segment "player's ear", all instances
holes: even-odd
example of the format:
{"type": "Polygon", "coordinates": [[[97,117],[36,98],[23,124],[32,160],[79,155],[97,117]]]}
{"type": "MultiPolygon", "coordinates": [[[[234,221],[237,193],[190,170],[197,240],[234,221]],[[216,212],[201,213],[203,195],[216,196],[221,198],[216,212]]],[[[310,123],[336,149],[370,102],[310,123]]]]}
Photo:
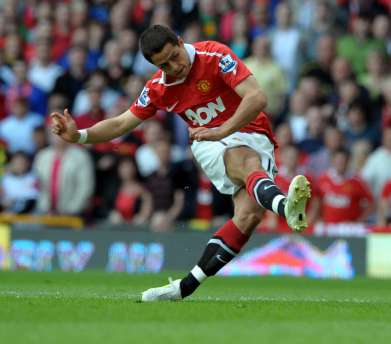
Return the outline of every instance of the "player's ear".
{"type": "Polygon", "coordinates": [[[182,37],[178,37],[178,45],[181,47],[185,46],[184,45],[184,41],[182,37]]]}

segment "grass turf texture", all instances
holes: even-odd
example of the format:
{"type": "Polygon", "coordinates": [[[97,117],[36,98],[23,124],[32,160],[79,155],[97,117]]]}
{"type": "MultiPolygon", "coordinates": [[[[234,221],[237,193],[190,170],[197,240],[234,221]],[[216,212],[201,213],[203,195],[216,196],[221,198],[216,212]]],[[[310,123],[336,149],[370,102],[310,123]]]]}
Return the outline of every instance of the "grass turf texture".
{"type": "Polygon", "coordinates": [[[181,302],[165,302],[145,304],[137,302],[141,291],[152,286],[159,286],[166,283],[168,274],[146,275],[110,274],[102,272],[64,273],[0,272],[0,343],[184,343],[339,343],[391,343],[391,289],[389,281],[358,278],[352,281],[322,280],[313,280],[301,278],[261,277],[238,278],[216,277],[206,281],[193,296],[181,302]]]}

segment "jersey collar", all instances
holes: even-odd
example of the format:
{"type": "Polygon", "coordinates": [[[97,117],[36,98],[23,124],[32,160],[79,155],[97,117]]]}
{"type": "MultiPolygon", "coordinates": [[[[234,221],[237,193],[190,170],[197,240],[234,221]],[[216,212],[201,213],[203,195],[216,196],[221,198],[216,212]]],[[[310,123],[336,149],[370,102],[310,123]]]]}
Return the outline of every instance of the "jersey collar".
{"type": "MultiPolygon", "coordinates": [[[[191,67],[194,61],[196,52],[195,47],[191,44],[189,44],[185,43],[184,46],[190,60],[191,65],[191,67]]],[[[159,83],[164,85],[167,86],[171,86],[183,83],[186,79],[186,77],[175,81],[171,83],[166,83],[166,76],[165,72],[162,71],[162,75],[159,81],[159,83]]]]}

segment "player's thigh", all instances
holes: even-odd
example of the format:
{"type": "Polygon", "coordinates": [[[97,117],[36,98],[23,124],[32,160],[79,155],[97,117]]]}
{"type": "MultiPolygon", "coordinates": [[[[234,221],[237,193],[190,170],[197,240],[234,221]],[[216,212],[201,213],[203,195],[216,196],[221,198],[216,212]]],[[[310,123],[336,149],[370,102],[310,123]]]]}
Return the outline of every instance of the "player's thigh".
{"type": "Polygon", "coordinates": [[[248,175],[252,172],[262,170],[262,163],[259,155],[256,151],[249,147],[245,146],[239,146],[226,149],[224,156],[224,162],[227,174],[230,179],[239,185],[244,184],[248,175]]]}
{"type": "Polygon", "coordinates": [[[234,210],[234,214],[233,221],[243,233],[250,235],[260,222],[264,214],[265,210],[249,196],[245,189],[246,188],[242,188],[233,196],[234,210]]]}

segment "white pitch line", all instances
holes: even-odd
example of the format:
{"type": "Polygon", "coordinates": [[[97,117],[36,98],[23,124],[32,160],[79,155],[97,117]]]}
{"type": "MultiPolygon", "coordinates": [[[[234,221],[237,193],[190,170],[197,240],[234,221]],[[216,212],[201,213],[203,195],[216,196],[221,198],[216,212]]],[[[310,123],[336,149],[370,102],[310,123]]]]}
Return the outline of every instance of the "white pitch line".
{"type": "MultiPolygon", "coordinates": [[[[333,299],[310,297],[292,297],[294,298],[282,297],[254,296],[224,297],[211,297],[194,296],[185,300],[194,301],[206,302],[204,301],[223,302],[284,302],[288,303],[293,302],[306,302],[325,303],[334,302],[338,303],[369,304],[391,304],[391,300],[385,300],[375,299],[375,300],[356,298],[333,299]]],[[[83,294],[63,293],[59,291],[24,291],[4,290],[0,290],[0,297],[29,298],[76,299],[92,299],[115,300],[136,300],[140,298],[141,292],[136,294],[119,293],[115,294],[105,294],[93,293],[83,294]]]]}
{"type": "Polygon", "coordinates": [[[63,293],[59,291],[22,291],[0,290],[0,297],[5,296],[19,298],[50,298],[61,299],[65,298],[80,299],[97,299],[116,300],[120,300],[124,299],[128,300],[132,299],[139,298],[141,294],[101,294],[95,293],[81,294],[63,293]]]}

